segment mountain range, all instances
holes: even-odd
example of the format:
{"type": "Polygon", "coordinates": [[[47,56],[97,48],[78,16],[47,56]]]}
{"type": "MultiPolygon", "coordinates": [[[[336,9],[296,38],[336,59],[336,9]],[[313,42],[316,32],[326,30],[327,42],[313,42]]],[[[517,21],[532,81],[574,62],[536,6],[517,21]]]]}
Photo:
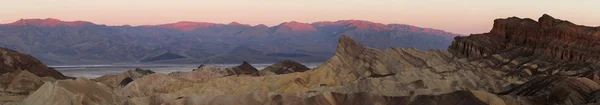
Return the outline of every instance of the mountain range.
{"type": "MultiPolygon", "coordinates": [[[[254,67],[248,62],[242,62],[236,67],[220,68],[202,64],[193,70],[164,73],[136,68],[117,74],[108,74],[97,78],[89,79],[85,77],[68,77],[53,69],[31,56],[12,50],[0,48],[0,105],[63,105],[67,104],[88,105],[211,105],[215,104],[234,105],[405,105],[595,105],[600,104],[600,35],[600,28],[580,25],[545,14],[536,20],[528,18],[509,17],[494,20],[492,29],[486,33],[455,37],[448,49],[423,51],[413,48],[390,48],[381,50],[364,45],[344,34],[340,37],[333,56],[323,63],[313,68],[309,68],[296,61],[281,61],[260,70],[254,67]]],[[[181,57],[173,52],[157,58],[181,57]]],[[[236,47],[235,51],[248,51],[247,47],[236,47]]],[[[248,53],[258,53],[252,50],[248,53]]]]}
{"type": "Polygon", "coordinates": [[[226,24],[184,21],[174,23],[155,25],[125,26],[110,26],[84,21],[64,21],[51,18],[46,19],[22,19],[12,23],[0,24],[0,46],[30,54],[48,64],[95,64],[118,63],[134,63],[138,62],[149,63],[236,63],[244,60],[255,63],[264,63],[280,61],[286,59],[304,62],[323,62],[334,53],[338,38],[342,35],[347,35],[366,45],[381,49],[393,47],[410,47],[423,50],[436,49],[445,49],[452,43],[452,38],[459,35],[445,31],[402,24],[384,24],[358,20],[346,20],[304,23],[294,21],[286,22],[270,27],[262,24],[253,26],[234,22],[226,24]]]}

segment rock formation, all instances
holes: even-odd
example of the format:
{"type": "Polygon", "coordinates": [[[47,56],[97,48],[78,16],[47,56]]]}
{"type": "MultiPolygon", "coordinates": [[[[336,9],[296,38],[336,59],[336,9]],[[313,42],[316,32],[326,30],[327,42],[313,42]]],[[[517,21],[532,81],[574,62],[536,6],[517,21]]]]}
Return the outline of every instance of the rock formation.
{"type": "Polygon", "coordinates": [[[537,22],[530,19],[522,19],[514,17],[506,19],[495,19],[493,28],[489,33],[473,35],[466,37],[456,37],[449,50],[461,55],[468,57],[480,57],[510,50],[517,50],[521,53],[534,55],[538,58],[544,58],[544,60],[570,61],[575,62],[583,62],[594,63],[598,62],[599,57],[600,45],[598,41],[600,33],[600,28],[589,27],[577,25],[570,22],[557,19],[545,14],[537,22]]]}
{"type": "Polygon", "coordinates": [[[126,85],[130,82],[123,82],[126,81],[132,81],[139,78],[148,75],[156,73],[150,70],[146,70],[138,68],[134,68],[136,69],[132,69],[117,75],[104,75],[100,77],[94,79],[95,81],[103,83],[109,87],[114,88],[121,86],[122,87],[121,85],[126,85]]]}
{"type": "Polygon", "coordinates": [[[39,87],[43,85],[45,81],[55,81],[55,79],[51,77],[39,77],[34,74],[33,74],[28,71],[17,71],[15,72],[8,73],[2,74],[2,76],[0,82],[0,103],[3,102],[16,101],[20,101],[27,97],[30,94],[37,90],[38,90],[39,87]]]}
{"type": "Polygon", "coordinates": [[[170,76],[178,78],[190,80],[195,81],[213,78],[223,77],[230,76],[257,76],[259,75],[259,71],[247,62],[243,61],[240,65],[234,67],[228,68],[214,68],[216,67],[202,65],[195,69],[190,72],[175,72],[169,73],[170,76]]]}
{"type": "Polygon", "coordinates": [[[231,68],[216,68],[209,66],[200,66],[192,71],[211,71],[222,72],[222,74],[226,76],[237,75],[249,75],[253,76],[257,75],[258,71],[259,70],[255,68],[247,62],[243,60],[242,64],[239,65],[231,68]]]}
{"type": "MultiPolygon", "coordinates": [[[[48,82],[22,102],[7,104],[40,104],[40,100],[55,103],[110,104],[149,105],[227,104],[264,105],[353,105],[376,104],[389,105],[406,104],[429,105],[453,105],[457,104],[480,105],[490,104],[497,105],[540,105],[553,104],[568,105],[591,104],[600,102],[600,74],[597,56],[599,52],[597,48],[600,34],[599,28],[580,26],[545,15],[537,21],[513,17],[506,19],[497,19],[491,32],[463,37],[457,37],[447,51],[439,50],[422,51],[414,48],[392,48],[384,50],[375,49],[362,45],[348,36],[341,36],[335,54],[320,66],[303,72],[281,73],[277,75],[258,75],[260,72],[246,62],[234,68],[215,68],[208,66],[201,66],[193,71],[167,74],[156,73],[134,79],[122,88],[109,88],[101,82],[93,82],[85,79],[69,80],[60,80],[53,83],[48,82]],[[84,84],[83,89],[94,89],[95,92],[85,92],[70,88],[84,84]],[[71,85],[61,85],[64,81],[71,85]],[[61,101],[51,101],[58,97],[61,101]],[[85,87],[94,86],[99,88],[85,87]]],[[[280,71],[297,63],[283,62],[265,70],[272,71],[280,71]]]]}
{"type": "Polygon", "coordinates": [[[110,88],[101,83],[92,81],[88,79],[82,78],[78,78],[74,80],[61,80],[51,83],[47,82],[43,85],[37,91],[32,94],[21,103],[8,103],[11,104],[36,105],[121,105],[126,102],[125,98],[120,95],[115,94],[110,88]]]}
{"type": "Polygon", "coordinates": [[[0,104],[4,102],[16,101],[20,101],[27,97],[30,94],[37,90],[46,81],[54,81],[57,79],[65,79],[69,78],[57,71],[52,68],[46,66],[46,65],[35,58],[29,55],[20,53],[9,49],[0,48],[0,104]]]}
{"type": "Polygon", "coordinates": [[[515,17],[495,20],[493,28],[489,33],[471,35],[467,37],[456,37],[452,44],[448,50],[455,55],[473,60],[480,60],[484,59],[494,65],[489,65],[496,71],[502,71],[505,79],[510,80],[525,81],[525,83],[507,87],[511,89],[498,93],[502,95],[511,95],[532,97],[538,102],[544,102],[539,104],[582,104],[591,103],[596,100],[592,94],[598,90],[597,74],[599,66],[598,61],[600,42],[600,28],[576,25],[567,21],[557,19],[545,14],[536,21],[531,19],[522,19],[515,17]]]}
{"type": "Polygon", "coordinates": [[[303,72],[311,69],[307,67],[298,62],[290,60],[283,60],[285,61],[280,61],[261,70],[260,69],[261,74],[263,72],[271,72],[275,74],[285,74],[297,72],[303,72]]]}
{"type": "Polygon", "coordinates": [[[0,61],[2,61],[0,64],[0,74],[17,71],[26,70],[40,77],[45,77],[47,76],[52,77],[58,79],[63,79],[68,78],[64,76],[64,75],[57,71],[52,68],[48,67],[43,63],[35,58],[29,55],[20,53],[16,51],[8,49],[2,48],[0,48],[0,61]]]}

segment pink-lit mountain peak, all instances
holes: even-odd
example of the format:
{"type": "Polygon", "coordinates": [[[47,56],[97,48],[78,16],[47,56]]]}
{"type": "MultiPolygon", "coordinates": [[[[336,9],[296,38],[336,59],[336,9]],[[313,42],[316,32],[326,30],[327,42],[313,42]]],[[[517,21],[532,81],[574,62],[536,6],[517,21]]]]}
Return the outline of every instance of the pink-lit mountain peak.
{"type": "Polygon", "coordinates": [[[170,24],[166,24],[167,26],[182,27],[192,26],[197,27],[207,27],[215,24],[216,23],[201,22],[197,22],[185,21],[181,21],[179,22],[170,24]]]}
{"type": "Polygon", "coordinates": [[[311,25],[307,23],[302,23],[294,21],[290,21],[292,22],[286,22],[279,25],[280,29],[281,27],[285,27],[291,29],[293,31],[316,31],[316,28],[311,25]]]}
{"type": "Polygon", "coordinates": [[[63,21],[58,19],[52,18],[47,18],[45,19],[21,19],[13,23],[8,24],[11,25],[21,25],[23,26],[28,25],[46,27],[55,27],[59,25],[64,25],[72,27],[79,27],[87,25],[93,25],[93,23],[85,21],[63,21]]]}
{"type": "Polygon", "coordinates": [[[389,28],[384,24],[367,21],[361,20],[341,20],[333,22],[329,21],[317,22],[313,23],[313,25],[318,26],[334,26],[352,28],[368,29],[381,30],[388,30],[389,28]]]}
{"type": "MultiPolygon", "coordinates": [[[[428,28],[423,28],[410,25],[400,24],[390,24],[386,25],[381,23],[377,23],[363,20],[339,20],[337,21],[328,21],[316,22],[309,24],[295,21],[285,22],[278,25],[276,31],[280,32],[299,31],[317,31],[317,26],[318,28],[327,27],[334,27],[346,29],[365,29],[382,31],[383,30],[390,30],[419,32],[435,34],[444,34],[450,36],[455,36],[458,34],[447,32],[440,30],[428,28]]],[[[198,29],[209,28],[223,28],[223,26],[238,26],[260,28],[268,28],[270,27],[262,24],[254,26],[249,25],[236,22],[232,22],[228,24],[221,24],[205,22],[179,21],[181,22],[157,25],[141,25],[144,27],[156,27],[163,28],[174,29],[182,31],[190,31],[198,29]]],[[[54,27],[62,25],[73,27],[80,27],[88,25],[95,25],[94,23],[83,21],[63,21],[58,19],[50,18],[44,19],[22,19],[12,23],[4,25],[29,26],[50,27],[54,27]]]]}
{"type": "Polygon", "coordinates": [[[240,22],[232,22],[226,25],[235,26],[246,26],[251,27],[251,25],[239,23],[240,22]]]}
{"type": "Polygon", "coordinates": [[[337,21],[339,22],[346,23],[347,26],[352,27],[362,28],[367,29],[384,30],[388,29],[388,28],[385,24],[370,22],[371,21],[355,20],[340,20],[342,21],[337,21]]]}

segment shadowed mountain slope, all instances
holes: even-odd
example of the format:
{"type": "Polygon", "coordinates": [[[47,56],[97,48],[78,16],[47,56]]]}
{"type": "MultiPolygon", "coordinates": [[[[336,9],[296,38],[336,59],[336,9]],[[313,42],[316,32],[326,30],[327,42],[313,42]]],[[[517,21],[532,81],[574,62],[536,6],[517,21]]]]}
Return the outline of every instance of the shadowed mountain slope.
{"type": "Polygon", "coordinates": [[[143,61],[144,62],[167,63],[234,63],[256,58],[255,63],[271,63],[285,59],[289,59],[304,62],[322,62],[334,52],[336,40],[342,34],[348,35],[368,45],[372,45],[377,48],[402,47],[415,47],[423,50],[436,49],[445,49],[451,42],[451,38],[458,35],[438,30],[395,24],[386,25],[366,21],[350,20],[338,21],[333,24],[323,24],[329,22],[302,23],[293,21],[283,23],[277,26],[269,27],[263,25],[251,26],[235,22],[224,24],[185,21],[174,23],[157,25],[131,26],[106,26],[83,21],[64,21],[48,18],[50,19],[23,19],[13,23],[0,25],[0,46],[16,50],[30,54],[49,64],[91,64],[112,63],[116,62],[123,63],[143,61]],[[236,48],[245,48],[264,52],[264,54],[245,53],[228,53],[236,51],[236,48]],[[180,55],[174,58],[188,58],[179,60],[169,59],[153,59],[160,54],[180,55]]]}

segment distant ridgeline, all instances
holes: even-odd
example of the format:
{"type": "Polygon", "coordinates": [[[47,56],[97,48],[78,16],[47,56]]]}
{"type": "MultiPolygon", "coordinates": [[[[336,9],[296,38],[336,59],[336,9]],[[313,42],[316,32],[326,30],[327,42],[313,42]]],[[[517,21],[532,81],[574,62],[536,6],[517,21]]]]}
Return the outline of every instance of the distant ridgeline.
{"type": "Polygon", "coordinates": [[[23,19],[13,23],[0,25],[0,46],[30,54],[49,64],[111,63],[120,62],[139,62],[176,63],[235,63],[247,60],[254,63],[269,62],[274,62],[287,59],[303,62],[321,62],[332,56],[338,39],[342,35],[347,35],[366,45],[381,49],[386,49],[392,47],[414,47],[422,50],[437,49],[445,49],[452,42],[452,38],[459,35],[439,30],[400,24],[384,24],[358,20],[343,20],[332,22],[317,22],[313,23],[287,22],[271,27],[263,25],[252,26],[238,23],[222,24],[199,22],[190,22],[186,21],[168,24],[137,26],[106,26],[83,21],[63,21],[55,19],[23,19]]]}

